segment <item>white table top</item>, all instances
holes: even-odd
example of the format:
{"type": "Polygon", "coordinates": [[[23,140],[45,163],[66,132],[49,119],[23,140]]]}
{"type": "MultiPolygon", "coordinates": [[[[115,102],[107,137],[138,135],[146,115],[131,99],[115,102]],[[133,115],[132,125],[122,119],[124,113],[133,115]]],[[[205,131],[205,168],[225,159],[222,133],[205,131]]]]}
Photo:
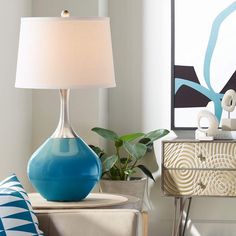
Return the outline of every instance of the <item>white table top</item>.
{"type": "Polygon", "coordinates": [[[128,203],[136,203],[140,200],[138,198],[131,196],[123,195],[119,195],[103,193],[92,193],[87,196],[84,200],[76,202],[60,202],[48,201],[42,197],[39,193],[30,193],[29,196],[32,206],[35,209],[76,209],[93,208],[110,207],[127,204],[128,203]]]}

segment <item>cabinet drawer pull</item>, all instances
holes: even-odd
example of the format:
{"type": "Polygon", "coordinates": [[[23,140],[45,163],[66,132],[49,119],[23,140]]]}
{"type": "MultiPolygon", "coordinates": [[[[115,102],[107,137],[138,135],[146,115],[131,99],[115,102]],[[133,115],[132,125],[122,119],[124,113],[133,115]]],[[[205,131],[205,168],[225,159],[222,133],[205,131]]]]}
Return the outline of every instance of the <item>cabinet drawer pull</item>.
{"type": "Polygon", "coordinates": [[[204,185],[202,181],[201,181],[197,184],[199,185],[201,189],[205,189],[206,187],[205,183],[204,185]]]}
{"type": "Polygon", "coordinates": [[[201,154],[200,154],[196,157],[199,158],[201,162],[206,161],[206,157],[205,157],[201,154]]]}

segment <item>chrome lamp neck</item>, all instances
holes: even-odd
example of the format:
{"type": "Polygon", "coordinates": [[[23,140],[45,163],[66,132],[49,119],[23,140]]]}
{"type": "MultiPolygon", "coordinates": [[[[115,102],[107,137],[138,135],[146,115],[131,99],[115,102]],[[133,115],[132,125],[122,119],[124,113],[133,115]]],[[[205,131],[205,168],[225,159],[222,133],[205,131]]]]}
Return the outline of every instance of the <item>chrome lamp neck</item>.
{"type": "Polygon", "coordinates": [[[71,126],[69,115],[69,100],[70,90],[68,89],[60,89],[60,117],[58,125],[55,131],[51,137],[54,138],[74,138],[79,136],[75,133],[75,132],[71,126]]]}

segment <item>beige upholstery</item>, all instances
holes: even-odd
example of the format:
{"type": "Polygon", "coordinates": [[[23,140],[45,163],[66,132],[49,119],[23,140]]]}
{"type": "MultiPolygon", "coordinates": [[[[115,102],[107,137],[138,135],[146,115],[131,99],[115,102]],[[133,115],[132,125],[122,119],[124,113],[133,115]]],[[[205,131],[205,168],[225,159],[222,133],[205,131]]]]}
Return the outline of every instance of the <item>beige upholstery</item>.
{"type": "Polygon", "coordinates": [[[80,209],[78,210],[35,210],[36,213],[39,220],[39,225],[40,229],[44,231],[45,236],[142,236],[142,220],[141,214],[139,211],[132,209],[80,209]]]}

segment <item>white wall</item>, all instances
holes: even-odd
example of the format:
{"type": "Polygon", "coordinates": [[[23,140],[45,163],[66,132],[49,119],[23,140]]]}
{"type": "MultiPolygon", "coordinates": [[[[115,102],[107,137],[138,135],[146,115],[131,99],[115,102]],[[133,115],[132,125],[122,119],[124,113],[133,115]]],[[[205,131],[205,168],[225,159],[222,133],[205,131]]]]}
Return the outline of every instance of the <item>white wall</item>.
{"type": "Polygon", "coordinates": [[[0,75],[1,97],[0,101],[1,113],[0,120],[1,126],[0,147],[0,180],[15,172],[26,188],[29,189],[29,184],[26,175],[26,170],[27,162],[31,153],[32,110],[31,91],[27,91],[22,89],[17,89],[14,87],[16,67],[18,43],[20,24],[20,16],[31,16],[31,0],[1,0],[0,5],[1,5],[0,24],[1,33],[0,42],[0,75]]]}
{"type": "Polygon", "coordinates": [[[143,1],[137,0],[128,0],[130,1],[122,0],[117,1],[113,0],[110,0],[108,10],[111,21],[111,27],[113,48],[117,87],[113,90],[109,90],[109,127],[121,133],[127,133],[139,130],[142,126],[143,115],[142,110],[143,106],[142,101],[143,94],[141,88],[142,87],[143,69],[142,63],[143,25],[142,13],[143,1]]]}

